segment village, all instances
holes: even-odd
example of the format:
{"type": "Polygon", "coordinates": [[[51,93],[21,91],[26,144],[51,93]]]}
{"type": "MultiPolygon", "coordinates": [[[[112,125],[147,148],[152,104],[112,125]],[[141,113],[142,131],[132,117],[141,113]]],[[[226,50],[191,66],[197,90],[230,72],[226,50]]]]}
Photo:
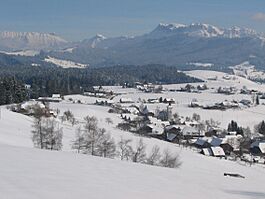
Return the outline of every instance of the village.
{"type": "MultiPolygon", "coordinates": [[[[243,127],[238,124],[236,118],[230,117],[228,122],[222,124],[217,118],[205,118],[197,112],[192,112],[193,109],[196,110],[204,109],[210,111],[226,112],[228,110],[247,110],[254,107],[263,106],[263,93],[257,90],[249,89],[245,86],[240,89],[231,86],[225,93],[223,87],[209,87],[209,83],[194,85],[178,85],[176,89],[169,88],[165,85],[142,84],[137,82],[133,88],[124,86],[120,87],[110,87],[94,86],[92,91],[84,92],[82,97],[74,96],[65,96],[63,97],[59,94],[54,94],[50,97],[42,97],[33,101],[23,103],[13,111],[19,112],[28,115],[32,114],[31,106],[36,104],[46,111],[47,116],[56,118],[59,114],[58,109],[53,109],[49,107],[50,103],[54,104],[61,103],[86,104],[90,106],[102,106],[110,113],[121,119],[115,126],[122,131],[130,132],[138,136],[148,137],[157,139],[176,144],[176,145],[190,148],[196,152],[206,156],[210,156],[232,160],[239,160],[251,164],[256,163],[265,164],[265,144],[263,128],[258,124],[261,120],[256,123],[256,132],[246,126],[243,127]],[[215,98],[217,102],[201,102],[192,95],[200,96],[205,95],[204,91],[214,95],[220,95],[226,97],[230,97],[239,92],[242,98],[220,101],[220,97],[215,98]],[[189,110],[190,115],[183,115],[178,110],[180,106],[177,98],[172,96],[179,94],[183,95],[184,93],[191,94],[191,101],[185,102],[185,110],[189,110]],[[226,92],[231,91],[231,93],[226,92]]],[[[209,79],[214,82],[218,80],[215,77],[209,79]]],[[[224,81],[231,80],[225,76],[224,81]]]]}

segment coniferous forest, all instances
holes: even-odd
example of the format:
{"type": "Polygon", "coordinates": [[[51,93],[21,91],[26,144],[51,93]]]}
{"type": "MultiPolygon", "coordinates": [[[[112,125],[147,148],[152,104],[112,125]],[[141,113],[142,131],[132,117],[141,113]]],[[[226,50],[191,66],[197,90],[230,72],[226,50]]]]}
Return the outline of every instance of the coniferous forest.
{"type": "Polygon", "coordinates": [[[0,66],[1,90],[1,104],[6,104],[23,101],[28,98],[37,98],[41,96],[49,96],[54,93],[59,93],[63,95],[68,94],[76,94],[91,90],[92,86],[99,85],[97,86],[116,85],[122,85],[124,84],[133,86],[134,82],[148,82],[162,84],[178,83],[199,82],[200,80],[186,75],[182,72],[178,72],[176,67],[171,67],[159,65],[131,66],[118,66],[99,68],[89,68],[83,69],[71,68],[67,69],[51,66],[31,66],[12,65],[8,66],[0,66]],[[24,84],[30,85],[31,89],[25,89],[24,84]]]}

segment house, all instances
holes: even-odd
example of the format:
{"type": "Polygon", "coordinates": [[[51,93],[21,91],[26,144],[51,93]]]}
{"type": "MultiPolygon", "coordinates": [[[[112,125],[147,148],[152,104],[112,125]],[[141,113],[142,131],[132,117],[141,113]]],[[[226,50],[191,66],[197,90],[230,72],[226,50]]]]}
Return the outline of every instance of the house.
{"type": "Polygon", "coordinates": [[[52,94],[52,98],[55,99],[61,99],[61,95],[59,94],[52,94]]]}
{"type": "Polygon", "coordinates": [[[134,101],[130,98],[120,98],[120,103],[134,103],[134,101]]]}
{"type": "Polygon", "coordinates": [[[221,142],[222,144],[222,139],[215,136],[214,136],[210,138],[209,137],[207,141],[210,145],[211,146],[213,147],[220,146],[221,142]]]}
{"type": "Polygon", "coordinates": [[[263,154],[264,156],[265,152],[265,141],[261,141],[257,140],[258,141],[253,142],[250,147],[251,154],[252,153],[256,155],[261,155],[263,154]]]}
{"type": "Polygon", "coordinates": [[[32,99],[32,101],[28,101],[21,104],[20,107],[20,108],[22,112],[26,112],[28,114],[33,114],[34,112],[34,107],[36,107],[36,106],[40,108],[40,109],[44,109],[47,107],[41,102],[33,101],[32,99]]]}
{"type": "Polygon", "coordinates": [[[194,145],[195,147],[203,149],[204,148],[209,148],[210,146],[210,144],[208,142],[208,138],[204,137],[200,138],[196,138],[198,139],[194,142],[194,145]]]}
{"type": "Polygon", "coordinates": [[[152,130],[148,135],[152,137],[160,139],[164,139],[164,130],[163,126],[162,126],[158,124],[150,124],[148,125],[152,127],[152,130]]]}
{"type": "Polygon", "coordinates": [[[204,155],[208,156],[221,157],[225,157],[225,154],[222,148],[218,146],[217,147],[213,147],[207,148],[202,149],[201,153],[204,155]]]}
{"type": "Polygon", "coordinates": [[[188,138],[199,137],[200,136],[200,132],[195,128],[190,126],[185,126],[182,130],[181,132],[184,137],[184,138],[188,138]]]}
{"type": "Polygon", "coordinates": [[[216,76],[211,76],[213,77],[208,77],[207,80],[215,81],[219,78],[216,76]]]}
{"type": "Polygon", "coordinates": [[[52,94],[52,97],[40,97],[35,101],[39,101],[43,103],[48,102],[61,102],[62,100],[61,95],[59,94],[52,94]]]}
{"type": "Polygon", "coordinates": [[[184,127],[184,125],[170,125],[165,127],[165,131],[168,133],[179,134],[181,133],[184,127]]]}
{"type": "Polygon", "coordinates": [[[201,154],[205,155],[206,156],[213,156],[213,154],[211,148],[203,148],[201,152],[201,154]]]}
{"type": "Polygon", "coordinates": [[[180,138],[181,136],[182,138],[182,133],[183,125],[168,125],[170,126],[166,126],[165,129],[165,140],[172,142],[179,142],[180,138]]]}
{"type": "Polygon", "coordinates": [[[166,103],[171,104],[175,103],[175,99],[171,98],[165,98],[163,101],[163,103],[166,103]]]}
{"type": "Polygon", "coordinates": [[[246,99],[242,99],[239,103],[243,104],[244,105],[249,107],[252,103],[251,101],[246,99]]]}
{"type": "Polygon", "coordinates": [[[209,138],[207,137],[198,138],[194,143],[195,147],[200,148],[206,148],[220,146],[222,142],[222,139],[214,136],[209,138]]]}
{"type": "Polygon", "coordinates": [[[156,99],[148,99],[147,102],[152,104],[157,103],[159,103],[159,99],[155,98],[156,99]]]}
{"type": "Polygon", "coordinates": [[[114,102],[113,100],[103,100],[97,99],[95,103],[97,105],[108,106],[110,106],[115,103],[114,102]]]}
{"type": "Polygon", "coordinates": [[[28,90],[31,89],[31,85],[27,84],[23,85],[26,87],[24,88],[28,90]]]}
{"type": "Polygon", "coordinates": [[[211,147],[211,150],[214,157],[225,157],[225,154],[222,148],[218,146],[214,147],[211,147]]]}
{"type": "Polygon", "coordinates": [[[233,132],[228,132],[231,133],[227,135],[223,138],[222,139],[222,143],[219,145],[222,147],[226,154],[229,154],[234,151],[239,151],[240,145],[240,140],[242,137],[242,135],[236,135],[236,131],[235,133],[233,132]]]}

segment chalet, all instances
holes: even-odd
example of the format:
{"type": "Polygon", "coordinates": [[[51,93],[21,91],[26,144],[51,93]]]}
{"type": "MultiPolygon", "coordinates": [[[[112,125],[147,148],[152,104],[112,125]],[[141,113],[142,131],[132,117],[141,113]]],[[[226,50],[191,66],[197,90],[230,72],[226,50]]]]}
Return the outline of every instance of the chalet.
{"type": "Polygon", "coordinates": [[[32,101],[28,101],[21,104],[20,107],[21,112],[25,113],[26,114],[33,114],[34,112],[34,107],[36,107],[36,106],[40,108],[40,109],[44,109],[47,107],[41,102],[33,101],[32,99],[32,101]]]}
{"type": "Polygon", "coordinates": [[[165,131],[168,133],[172,133],[177,135],[181,134],[182,131],[185,126],[183,125],[170,125],[165,127],[165,131]]]}
{"type": "Polygon", "coordinates": [[[114,102],[113,100],[103,100],[97,99],[95,103],[97,105],[108,106],[110,106],[115,103],[114,102]]]}
{"type": "Polygon", "coordinates": [[[164,129],[161,125],[157,124],[149,124],[148,126],[153,129],[151,131],[148,135],[149,135],[149,136],[161,139],[164,139],[164,129]]]}
{"type": "Polygon", "coordinates": [[[218,93],[227,94],[228,95],[237,93],[235,92],[237,91],[235,87],[219,87],[217,90],[218,93]]]}
{"type": "Polygon", "coordinates": [[[52,97],[40,97],[37,99],[35,100],[38,101],[39,101],[43,103],[50,102],[57,102],[57,103],[62,101],[62,99],[58,97],[54,97],[56,96],[52,97]]]}
{"type": "Polygon", "coordinates": [[[203,85],[198,85],[197,88],[199,90],[207,90],[208,88],[206,84],[201,84],[203,85]]]}
{"type": "Polygon", "coordinates": [[[221,142],[222,144],[222,139],[214,136],[210,138],[208,138],[207,142],[211,145],[209,146],[215,147],[220,146],[221,142]]]}
{"type": "Polygon", "coordinates": [[[174,104],[175,103],[175,99],[171,98],[165,98],[163,101],[163,103],[174,104]]]}
{"type": "Polygon", "coordinates": [[[218,135],[222,134],[223,131],[224,130],[218,127],[210,127],[210,129],[209,127],[205,133],[205,136],[210,137],[214,136],[218,136],[218,135]]]}
{"type": "Polygon", "coordinates": [[[200,124],[198,121],[193,120],[191,121],[185,121],[185,124],[189,126],[197,128],[200,124]]]}
{"type": "Polygon", "coordinates": [[[265,153],[265,141],[260,141],[256,140],[258,141],[253,142],[250,147],[250,150],[252,154],[259,155],[264,155],[265,153]]]}
{"type": "Polygon", "coordinates": [[[61,99],[61,95],[59,94],[52,94],[52,98],[55,99],[61,99]]]}
{"type": "Polygon", "coordinates": [[[159,99],[155,98],[156,99],[148,99],[147,102],[152,104],[157,103],[159,103],[159,99]]]}
{"type": "Polygon", "coordinates": [[[184,137],[184,138],[188,138],[199,137],[200,136],[200,132],[195,128],[190,126],[185,126],[182,130],[181,132],[184,137]]]}
{"type": "Polygon", "coordinates": [[[216,76],[211,76],[213,77],[208,77],[207,80],[215,81],[219,78],[216,76]]]}
{"type": "Polygon", "coordinates": [[[218,146],[217,147],[203,148],[201,152],[202,154],[208,156],[221,157],[225,157],[225,154],[222,148],[218,146]]]}
{"type": "Polygon", "coordinates": [[[218,146],[214,147],[211,147],[212,152],[214,157],[225,157],[225,154],[222,148],[218,146]]]}
{"type": "Polygon", "coordinates": [[[222,139],[215,136],[209,138],[207,137],[201,137],[197,139],[194,143],[194,145],[198,148],[204,148],[213,147],[220,146],[221,142],[222,144],[222,139]]]}
{"type": "Polygon", "coordinates": [[[31,89],[31,85],[27,84],[23,85],[26,87],[24,88],[28,90],[31,89]]]}
{"type": "Polygon", "coordinates": [[[130,98],[120,98],[120,103],[134,103],[134,101],[130,98]]]}
{"type": "MultiPolygon", "coordinates": [[[[230,154],[232,152],[239,151],[240,145],[240,140],[242,137],[242,135],[230,134],[231,135],[227,135],[223,138],[222,139],[222,143],[219,145],[222,147],[226,154],[230,154]]],[[[234,132],[229,132],[232,133],[234,132]]]]}
{"type": "Polygon", "coordinates": [[[249,106],[253,103],[251,101],[246,99],[242,99],[239,103],[240,103],[246,106],[249,106]]]}
{"type": "Polygon", "coordinates": [[[175,139],[177,143],[180,139],[181,136],[182,138],[182,134],[181,132],[183,128],[182,126],[178,125],[168,125],[170,126],[166,126],[164,130],[164,139],[171,142],[175,142],[175,139]]]}
{"type": "Polygon", "coordinates": [[[209,148],[210,146],[209,142],[208,144],[208,139],[205,137],[201,137],[203,138],[199,138],[194,142],[194,146],[198,148],[209,148]]]}

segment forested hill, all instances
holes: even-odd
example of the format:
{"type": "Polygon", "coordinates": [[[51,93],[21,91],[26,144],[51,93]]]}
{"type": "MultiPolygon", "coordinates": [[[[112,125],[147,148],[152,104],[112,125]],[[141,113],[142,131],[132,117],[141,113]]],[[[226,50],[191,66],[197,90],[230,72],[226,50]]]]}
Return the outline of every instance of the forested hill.
{"type": "Polygon", "coordinates": [[[200,82],[201,80],[188,76],[183,73],[178,71],[176,67],[172,67],[157,65],[133,66],[116,66],[104,68],[90,69],[83,69],[71,68],[67,69],[51,66],[22,66],[12,65],[10,66],[0,66],[0,77],[11,77],[25,84],[31,85],[31,89],[29,94],[31,98],[36,98],[40,96],[48,96],[54,93],[66,94],[81,93],[84,91],[91,89],[92,86],[99,85],[122,85],[126,83],[132,86],[134,82],[148,82],[162,84],[196,82],[200,82]]]}

